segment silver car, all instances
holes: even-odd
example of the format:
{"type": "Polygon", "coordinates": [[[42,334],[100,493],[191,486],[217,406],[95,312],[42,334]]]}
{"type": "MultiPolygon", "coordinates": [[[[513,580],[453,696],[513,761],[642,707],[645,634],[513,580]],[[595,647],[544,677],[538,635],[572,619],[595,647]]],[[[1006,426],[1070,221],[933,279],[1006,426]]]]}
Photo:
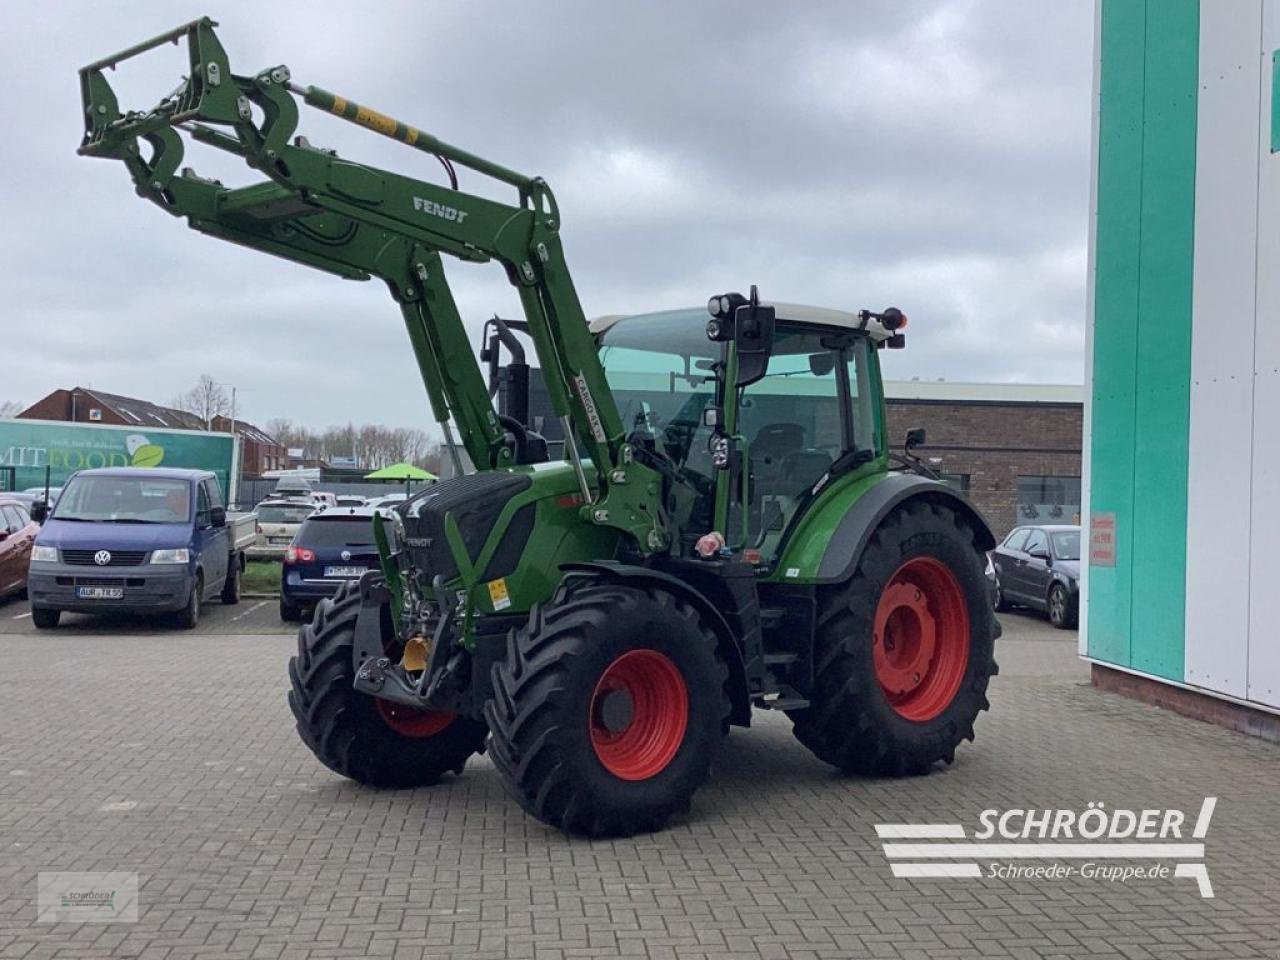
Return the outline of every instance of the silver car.
{"type": "Polygon", "coordinates": [[[259,504],[255,511],[257,516],[255,529],[256,537],[254,543],[246,551],[247,558],[253,560],[277,560],[282,559],[303,521],[316,510],[316,504],[307,500],[267,500],[259,504]]]}

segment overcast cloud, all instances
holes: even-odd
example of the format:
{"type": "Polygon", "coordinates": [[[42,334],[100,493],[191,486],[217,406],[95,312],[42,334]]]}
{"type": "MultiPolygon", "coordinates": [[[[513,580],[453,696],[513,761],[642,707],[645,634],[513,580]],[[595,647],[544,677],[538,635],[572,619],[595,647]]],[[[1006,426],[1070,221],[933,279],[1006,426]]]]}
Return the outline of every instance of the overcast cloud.
{"type": "MultiPolygon", "coordinates": [[[[298,80],[342,93],[510,167],[548,178],[560,202],[566,251],[588,316],[703,303],[711,293],[758,284],[765,297],[851,309],[898,305],[911,315],[908,350],[885,355],[888,377],[1080,383],[1082,377],[1089,164],[1092,5],[1085,2],[760,2],[330,3],[9,3],[0,49],[7,89],[0,151],[6,227],[0,240],[6,295],[0,398],[30,403],[56,387],[80,384],[166,402],[205,372],[238,388],[242,416],[261,422],[280,415],[315,426],[349,420],[425,426],[430,416],[397,309],[380,284],[343,281],[204,237],[134,196],[122,164],[74,156],[81,130],[76,67],[204,13],[214,16],[237,73],[285,62],[298,80]]],[[[434,160],[304,108],[300,132],[342,154],[434,180],[434,160]]],[[[499,267],[452,264],[449,277],[473,331],[493,311],[518,316],[518,304],[499,267]]],[[[176,83],[181,64],[173,47],[118,73],[122,104],[147,107],[176,83]]],[[[250,183],[252,173],[195,146],[186,162],[229,183],[250,183]]],[[[462,188],[496,195],[463,172],[462,188]]]]}

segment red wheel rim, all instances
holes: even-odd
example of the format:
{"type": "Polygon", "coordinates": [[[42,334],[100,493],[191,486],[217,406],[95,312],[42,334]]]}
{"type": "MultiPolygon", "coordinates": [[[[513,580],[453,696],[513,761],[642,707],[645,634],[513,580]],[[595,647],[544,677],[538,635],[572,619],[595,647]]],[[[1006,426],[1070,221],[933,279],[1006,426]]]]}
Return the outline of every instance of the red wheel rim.
{"type": "Polygon", "coordinates": [[[388,727],[403,736],[414,738],[425,738],[433,736],[443,731],[453,722],[455,715],[454,711],[421,709],[399,704],[380,698],[374,698],[378,712],[388,727]]]}
{"type": "Polygon", "coordinates": [[[589,709],[590,735],[596,755],[607,770],[622,780],[637,781],[653,777],[666,768],[681,747],[688,724],[688,692],[680,671],[666,655],[650,649],[631,650],[615,659],[602,674],[593,692],[589,709]]]}
{"type": "Polygon", "coordinates": [[[884,587],[875,614],[873,653],[876,677],[891,706],[901,717],[918,722],[934,719],[946,710],[959,690],[967,668],[970,644],[969,614],[964,593],[953,572],[942,561],[920,556],[901,565],[884,587]]]}

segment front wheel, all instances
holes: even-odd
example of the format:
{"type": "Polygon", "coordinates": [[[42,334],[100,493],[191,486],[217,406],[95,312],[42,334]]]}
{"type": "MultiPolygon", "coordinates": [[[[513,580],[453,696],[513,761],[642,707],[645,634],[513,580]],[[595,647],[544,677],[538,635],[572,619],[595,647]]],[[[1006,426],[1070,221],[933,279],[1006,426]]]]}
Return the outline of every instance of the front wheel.
{"type": "Polygon", "coordinates": [[[975,717],[989,706],[985,695],[989,679],[998,671],[992,655],[999,628],[992,612],[982,561],[971,526],[946,506],[917,501],[896,509],[874,532],[850,580],[822,597],[815,643],[815,678],[810,707],[792,713],[795,736],[821,759],[846,771],[887,775],[922,773],[938,760],[950,763],[961,740],[973,739],[975,717]]]}
{"type": "Polygon", "coordinates": [[[401,788],[433,785],[448,771],[460,775],[469,756],[484,751],[485,724],[449,711],[416,709],[373,697],[354,689],[353,647],[355,626],[360,608],[358,585],[353,581],[344,584],[333,599],[320,601],[312,622],[299,630],[297,655],[289,660],[290,691],[287,698],[302,740],[323,764],[340,775],[372,787],[401,788]]]}
{"type": "Polygon", "coordinates": [[[203,588],[203,576],[198,572],[193,581],[191,591],[186,606],[175,615],[176,624],[183,629],[193,629],[198,625],[201,609],[201,604],[203,588]]]}
{"type": "Polygon", "coordinates": [[[1075,625],[1075,613],[1073,601],[1066,588],[1061,583],[1055,583],[1049,592],[1047,605],[1049,620],[1056,629],[1069,629],[1075,625]]]}
{"type": "Polygon", "coordinates": [[[32,607],[31,612],[33,623],[37,629],[43,630],[54,629],[58,626],[61,614],[61,610],[53,608],[32,607]]]}
{"type": "Polygon", "coordinates": [[[574,588],[562,587],[548,605],[534,609],[526,626],[511,633],[506,660],[493,666],[493,696],[486,706],[491,756],[507,787],[526,811],[565,832],[594,836],[624,836],[661,829],[674,816],[688,809],[693,794],[706,780],[723,737],[731,705],[725,689],[729,671],[716,651],[716,638],[700,621],[695,610],[665,590],[589,581],[574,588]]]}

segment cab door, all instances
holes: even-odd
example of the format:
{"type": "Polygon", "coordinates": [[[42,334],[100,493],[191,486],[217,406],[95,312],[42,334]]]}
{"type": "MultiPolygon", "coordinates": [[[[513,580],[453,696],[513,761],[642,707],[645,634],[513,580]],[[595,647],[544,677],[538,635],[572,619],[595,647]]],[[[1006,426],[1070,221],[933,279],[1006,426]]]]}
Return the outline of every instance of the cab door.
{"type": "Polygon", "coordinates": [[[228,532],[224,524],[220,526],[214,526],[213,507],[221,507],[221,498],[216,486],[210,479],[204,479],[199,484],[197,505],[196,530],[204,573],[206,595],[221,589],[227,575],[229,547],[228,532]]]}
{"type": "Polygon", "coordinates": [[[1042,607],[1047,604],[1047,592],[1052,576],[1048,538],[1044,530],[1032,528],[1024,548],[1025,560],[1021,568],[1021,579],[1020,590],[1027,601],[1042,607]]]}

